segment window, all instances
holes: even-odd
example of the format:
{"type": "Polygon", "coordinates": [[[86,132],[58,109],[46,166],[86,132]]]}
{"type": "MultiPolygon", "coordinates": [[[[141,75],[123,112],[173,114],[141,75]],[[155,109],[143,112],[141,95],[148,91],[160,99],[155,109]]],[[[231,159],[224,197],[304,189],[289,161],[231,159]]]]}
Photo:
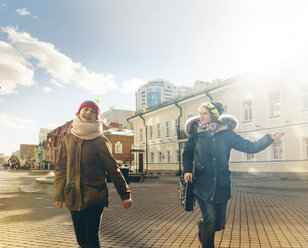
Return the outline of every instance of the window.
{"type": "Polygon", "coordinates": [[[281,113],[281,109],[280,94],[279,92],[275,92],[275,93],[270,94],[269,98],[270,106],[270,116],[279,116],[281,113]]]}
{"type": "Polygon", "coordinates": [[[157,88],[151,88],[147,89],[147,105],[150,109],[151,108],[161,103],[161,89],[157,88]]]}
{"type": "Polygon", "coordinates": [[[166,137],[170,137],[170,121],[167,121],[166,124],[166,137]]]}
{"type": "Polygon", "coordinates": [[[157,138],[160,138],[161,136],[160,124],[158,122],[157,127],[157,138]]]}
{"type": "Polygon", "coordinates": [[[154,163],[154,152],[151,152],[150,155],[150,159],[151,163],[154,163]]]}
{"type": "Polygon", "coordinates": [[[153,126],[149,126],[149,139],[152,140],[153,138],[153,126]]]}
{"type": "Polygon", "coordinates": [[[274,141],[274,143],[272,145],[272,149],[273,159],[276,160],[282,160],[283,158],[283,151],[282,140],[277,140],[279,141],[274,141]]]}
{"type": "Polygon", "coordinates": [[[142,141],[143,139],[142,135],[143,129],[141,127],[139,130],[139,141],[142,141]]]}
{"type": "Polygon", "coordinates": [[[252,121],[252,102],[251,100],[247,100],[243,102],[243,118],[244,122],[252,121]]]}
{"type": "Polygon", "coordinates": [[[308,159],[308,138],[305,138],[304,141],[304,153],[305,159],[308,159]]]}
{"type": "Polygon", "coordinates": [[[122,143],[121,145],[120,141],[117,141],[116,145],[115,143],[115,153],[118,154],[122,154],[122,143]]]}
{"type": "Polygon", "coordinates": [[[175,162],[179,162],[179,152],[180,151],[176,150],[175,155],[176,153],[175,162]]]}
{"type": "Polygon", "coordinates": [[[255,154],[246,154],[246,160],[255,160],[255,154]]]}
{"type": "Polygon", "coordinates": [[[161,163],[163,158],[162,152],[158,152],[158,162],[161,163]]]}
{"type": "Polygon", "coordinates": [[[170,163],[171,161],[171,152],[169,151],[167,151],[167,162],[170,163]]]}
{"type": "Polygon", "coordinates": [[[178,119],[175,119],[175,128],[174,131],[175,129],[174,134],[176,137],[177,135],[178,123],[178,119]]]}

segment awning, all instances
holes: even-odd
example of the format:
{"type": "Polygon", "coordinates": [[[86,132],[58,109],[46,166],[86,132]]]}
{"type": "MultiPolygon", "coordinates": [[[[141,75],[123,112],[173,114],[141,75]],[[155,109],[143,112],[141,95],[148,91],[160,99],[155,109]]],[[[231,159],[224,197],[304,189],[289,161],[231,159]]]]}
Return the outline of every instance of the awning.
{"type": "Polygon", "coordinates": [[[135,152],[145,152],[145,150],[141,149],[133,149],[129,151],[132,153],[135,152]]]}

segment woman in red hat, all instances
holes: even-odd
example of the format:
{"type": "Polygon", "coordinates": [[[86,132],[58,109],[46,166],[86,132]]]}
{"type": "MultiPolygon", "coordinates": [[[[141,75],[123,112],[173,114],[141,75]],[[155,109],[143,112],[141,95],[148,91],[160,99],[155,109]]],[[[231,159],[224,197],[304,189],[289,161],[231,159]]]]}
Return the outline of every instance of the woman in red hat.
{"type": "Polygon", "coordinates": [[[102,125],[99,117],[100,113],[100,109],[97,101],[87,100],[81,104],[72,125],[71,133],[64,138],[61,146],[55,169],[54,197],[54,201],[57,208],[62,208],[63,201],[70,211],[78,244],[81,248],[86,247],[96,248],[100,247],[99,240],[99,235],[100,217],[104,208],[108,206],[108,191],[106,182],[107,174],[113,182],[125,208],[129,208],[132,204],[132,200],[130,195],[130,191],[126,182],[108,148],[108,140],[102,134],[102,125]]]}

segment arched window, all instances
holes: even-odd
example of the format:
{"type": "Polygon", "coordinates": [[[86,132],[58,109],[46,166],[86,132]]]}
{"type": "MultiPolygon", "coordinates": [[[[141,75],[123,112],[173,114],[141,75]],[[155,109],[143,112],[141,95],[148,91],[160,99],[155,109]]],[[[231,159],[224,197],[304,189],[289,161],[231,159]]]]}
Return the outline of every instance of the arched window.
{"type": "Polygon", "coordinates": [[[120,141],[117,141],[116,145],[115,143],[115,153],[118,154],[122,154],[122,143],[121,145],[120,141]]]}

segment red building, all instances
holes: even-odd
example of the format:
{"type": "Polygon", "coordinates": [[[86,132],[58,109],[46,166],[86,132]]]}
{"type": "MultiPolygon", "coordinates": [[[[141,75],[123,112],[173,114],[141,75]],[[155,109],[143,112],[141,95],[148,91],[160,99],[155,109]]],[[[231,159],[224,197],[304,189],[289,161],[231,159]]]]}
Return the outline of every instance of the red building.
{"type": "Polygon", "coordinates": [[[56,158],[58,154],[60,146],[61,146],[62,140],[65,136],[66,135],[70,133],[71,126],[72,122],[72,120],[48,133],[47,136],[46,142],[44,147],[44,151],[43,162],[48,163],[54,165],[56,161],[56,158]]]}
{"type": "MultiPolygon", "coordinates": [[[[111,146],[111,152],[113,156],[119,164],[123,163],[124,164],[132,164],[133,156],[130,151],[132,149],[133,141],[134,140],[132,131],[126,129],[122,130],[122,125],[117,123],[112,123],[103,126],[104,135],[109,139],[111,146]]],[[[59,127],[48,133],[46,142],[44,148],[44,162],[53,165],[55,164],[62,141],[65,135],[69,134],[72,126],[72,121],[70,121],[65,124],[59,127]]]]}
{"type": "Polygon", "coordinates": [[[112,156],[117,160],[118,164],[132,164],[134,157],[131,151],[134,140],[134,138],[132,130],[129,130],[125,129],[120,131],[112,130],[114,129],[110,129],[105,131],[104,130],[104,134],[108,139],[111,145],[110,149],[111,149],[112,156]]]}

